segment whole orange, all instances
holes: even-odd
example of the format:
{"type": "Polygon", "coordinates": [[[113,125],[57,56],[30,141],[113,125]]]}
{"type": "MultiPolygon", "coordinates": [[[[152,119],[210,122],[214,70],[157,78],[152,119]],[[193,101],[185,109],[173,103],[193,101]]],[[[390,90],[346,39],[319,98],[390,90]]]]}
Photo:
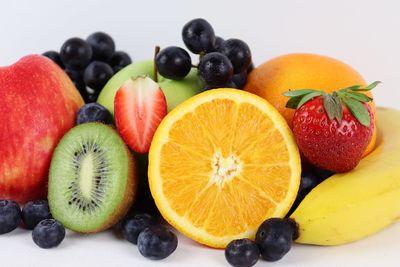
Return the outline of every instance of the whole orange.
{"type": "MultiPolygon", "coordinates": [[[[292,122],[292,118],[295,111],[285,107],[288,98],[282,94],[290,89],[317,89],[329,92],[349,86],[356,85],[366,85],[366,82],[358,72],[348,65],[338,60],[325,56],[313,54],[299,53],[294,54],[289,54],[277,57],[266,62],[254,69],[250,74],[244,89],[249,92],[253,93],[262,97],[269,101],[284,117],[291,127],[292,122]]],[[[374,121],[375,126],[373,136],[364,154],[365,155],[373,150],[376,142],[376,121],[374,121]]],[[[371,107],[375,115],[375,107],[374,102],[370,102],[371,107]]],[[[371,92],[365,93],[372,97],[371,92]]]]}

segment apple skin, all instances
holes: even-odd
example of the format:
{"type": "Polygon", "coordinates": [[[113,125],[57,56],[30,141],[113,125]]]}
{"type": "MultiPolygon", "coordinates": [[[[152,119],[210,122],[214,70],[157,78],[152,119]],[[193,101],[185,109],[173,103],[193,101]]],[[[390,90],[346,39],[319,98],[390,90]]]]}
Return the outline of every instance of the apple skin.
{"type": "MultiPolygon", "coordinates": [[[[182,80],[173,80],[167,79],[158,74],[158,83],[164,94],[167,100],[168,112],[174,108],[179,104],[189,98],[201,92],[204,87],[204,83],[197,77],[197,69],[193,68],[189,74],[182,80]]],[[[128,78],[146,75],[153,79],[154,79],[153,61],[151,60],[142,61],[136,62],[127,66],[115,74],[107,83],[101,92],[97,100],[98,103],[104,106],[114,115],[114,98],[117,91],[128,78]]]]}
{"type": "Polygon", "coordinates": [[[74,126],[77,111],[84,103],[79,93],[65,72],[49,59],[38,55],[30,55],[21,59],[13,65],[0,68],[0,113],[2,117],[0,129],[0,199],[12,199],[22,204],[32,200],[46,198],[48,172],[53,151],[65,132],[74,126]]]}

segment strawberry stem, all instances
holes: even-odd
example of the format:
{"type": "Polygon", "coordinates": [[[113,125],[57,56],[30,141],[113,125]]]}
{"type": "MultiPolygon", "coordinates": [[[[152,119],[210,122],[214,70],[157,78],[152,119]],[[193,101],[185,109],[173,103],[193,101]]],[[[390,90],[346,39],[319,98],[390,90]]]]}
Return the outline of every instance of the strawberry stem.
{"type": "Polygon", "coordinates": [[[158,54],[160,51],[160,46],[155,46],[153,63],[154,69],[153,68],[154,80],[156,82],[158,82],[158,72],[156,62],[156,58],[158,54]]]}

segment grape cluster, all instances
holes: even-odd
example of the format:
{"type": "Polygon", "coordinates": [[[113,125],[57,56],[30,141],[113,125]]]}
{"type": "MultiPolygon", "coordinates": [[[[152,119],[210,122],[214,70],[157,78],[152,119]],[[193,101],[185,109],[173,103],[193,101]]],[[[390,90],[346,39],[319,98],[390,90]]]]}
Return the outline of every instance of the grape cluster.
{"type": "Polygon", "coordinates": [[[250,48],[244,41],[237,39],[229,39],[225,40],[215,35],[214,30],[210,24],[204,19],[199,18],[192,20],[185,24],[182,30],[182,38],[185,45],[192,53],[199,55],[199,64],[196,66],[192,65],[191,58],[188,52],[181,48],[176,46],[172,46],[162,49],[156,56],[155,62],[158,72],[163,76],[170,79],[179,80],[184,78],[190,71],[192,67],[197,67],[199,76],[205,83],[205,89],[210,89],[223,87],[240,89],[244,87],[248,74],[253,68],[250,48]]]}
{"type": "Polygon", "coordinates": [[[95,32],[85,40],[76,37],[66,40],[59,51],[61,52],[49,51],[42,54],[51,59],[65,71],[74,83],[81,94],[86,103],[95,102],[100,92],[109,79],[118,71],[132,62],[130,56],[126,53],[122,51],[116,51],[114,40],[107,34],[103,32],[95,32]]]}

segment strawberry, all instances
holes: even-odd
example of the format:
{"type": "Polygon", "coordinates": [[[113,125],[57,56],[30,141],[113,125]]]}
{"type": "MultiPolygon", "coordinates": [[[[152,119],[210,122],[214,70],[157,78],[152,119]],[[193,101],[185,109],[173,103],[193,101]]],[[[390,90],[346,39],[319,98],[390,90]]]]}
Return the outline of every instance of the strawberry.
{"type": "Polygon", "coordinates": [[[148,152],[155,132],[161,121],[167,114],[167,105],[164,93],[163,93],[158,84],[148,77],[139,77],[135,79],[128,79],[117,92],[115,97],[114,104],[115,120],[117,128],[121,136],[131,149],[138,153],[146,153],[148,152]]]}
{"type": "Polygon", "coordinates": [[[372,90],[379,82],[375,82],[364,88],[358,85],[341,89],[330,94],[320,91],[308,89],[296,90],[287,91],[284,95],[290,97],[286,107],[296,109],[293,119],[293,132],[300,150],[305,158],[316,166],[330,171],[339,173],[349,171],[357,166],[372,137],[374,129],[374,115],[368,103],[373,99],[360,92],[372,90]]]}

